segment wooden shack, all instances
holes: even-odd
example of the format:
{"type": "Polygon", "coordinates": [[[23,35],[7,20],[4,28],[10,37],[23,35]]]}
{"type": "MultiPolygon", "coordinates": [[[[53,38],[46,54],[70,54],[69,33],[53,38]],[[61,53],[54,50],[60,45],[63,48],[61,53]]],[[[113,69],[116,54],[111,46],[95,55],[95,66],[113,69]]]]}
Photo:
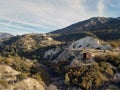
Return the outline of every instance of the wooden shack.
{"type": "Polygon", "coordinates": [[[83,58],[85,61],[90,60],[91,56],[92,57],[91,53],[87,52],[86,52],[84,53],[83,54],[83,58]]]}

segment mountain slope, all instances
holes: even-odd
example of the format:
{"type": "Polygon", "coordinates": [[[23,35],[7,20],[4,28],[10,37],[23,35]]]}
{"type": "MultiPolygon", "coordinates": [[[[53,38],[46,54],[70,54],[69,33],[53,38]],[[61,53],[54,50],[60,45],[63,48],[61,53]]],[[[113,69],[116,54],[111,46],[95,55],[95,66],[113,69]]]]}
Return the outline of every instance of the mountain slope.
{"type": "Polygon", "coordinates": [[[98,17],[95,17],[91,18],[87,20],[76,23],[65,28],[61,29],[51,32],[49,33],[54,34],[59,34],[59,36],[53,38],[55,38],[59,40],[64,40],[60,38],[62,38],[70,40],[74,40],[75,38],[75,40],[85,36],[92,35],[99,37],[101,39],[108,40],[119,39],[120,37],[120,18],[112,18],[98,17]],[[71,36],[72,36],[74,36],[70,38],[72,39],[67,38],[71,36]]]}
{"type": "Polygon", "coordinates": [[[118,18],[112,18],[98,17],[95,17],[91,18],[87,20],[79,22],[65,28],[51,32],[52,33],[60,33],[58,34],[62,33],[69,34],[69,33],[78,32],[84,30],[84,31],[87,30],[95,30],[110,29],[120,29],[120,25],[119,27],[120,23],[120,19],[118,18]]]}

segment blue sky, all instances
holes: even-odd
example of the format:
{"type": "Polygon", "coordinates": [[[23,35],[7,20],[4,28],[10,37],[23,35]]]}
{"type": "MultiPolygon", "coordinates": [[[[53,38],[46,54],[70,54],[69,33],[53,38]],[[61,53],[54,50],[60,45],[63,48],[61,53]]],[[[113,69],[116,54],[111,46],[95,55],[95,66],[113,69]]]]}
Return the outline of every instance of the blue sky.
{"type": "Polygon", "coordinates": [[[120,0],[0,0],[0,32],[5,32],[10,33],[15,35],[19,34],[32,33],[44,33],[48,32],[65,27],[72,24],[89,18],[94,17],[99,17],[97,16],[104,17],[120,17],[120,10],[119,12],[120,6],[120,0]]]}

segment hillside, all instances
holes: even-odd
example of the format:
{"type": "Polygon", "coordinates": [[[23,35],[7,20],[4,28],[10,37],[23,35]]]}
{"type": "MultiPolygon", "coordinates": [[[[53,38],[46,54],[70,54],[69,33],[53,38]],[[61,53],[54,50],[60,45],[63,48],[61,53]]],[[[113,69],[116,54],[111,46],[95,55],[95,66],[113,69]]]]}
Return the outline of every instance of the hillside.
{"type": "MultiPolygon", "coordinates": [[[[57,61],[61,61],[62,59],[62,61],[67,60],[73,61],[74,60],[81,60],[83,56],[83,53],[85,53],[89,52],[93,54],[93,55],[99,53],[100,54],[101,53],[105,50],[109,50],[113,49],[113,47],[107,43],[104,42],[97,38],[91,37],[85,37],[83,38],[82,38],[70,44],[65,48],[64,48],[63,52],[59,54],[59,56],[55,59],[53,60],[57,61]],[[97,53],[94,53],[95,52],[97,53]]],[[[59,51],[59,49],[56,50],[59,51]]],[[[57,54],[55,53],[53,53],[53,54],[57,54]]],[[[52,54],[52,52],[51,50],[51,52],[52,54]]],[[[53,55],[51,54],[51,56],[53,55]]]]}
{"type": "Polygon", "coordinates": [[[88,90],[91,88],[92,88],[91,90],[96,90],[97,87],[97,90],[105,90],[115,88],[113,89],[119,90],[119,84],[120,80],[119,76],[120,72],[120,56],[119,58],[120,53],[120,49],[118,47],[117,49],[112,47],[112,46],[105,42],[97,38],[93,37],[85,37],[81,39],[75,41],[63,48],[63,49],[58,55],[57,51],[58,53],[60,50],[60,48],[50,49],[46,52],[44,56],[48,62],[45,63],[49,69],[51,69],[52,70],[48,71],[53,81],[51,83],[57,86],[59,90],[65,90],[68,88],[71,90],[76,90],[80,89],[84,90],[88,90]],[[56,56],[57,55],[56,59],[54,56],[56,56]],[[69,84],[69,88],[68,86],[69,84]]]}
{"type": "Polygon", "coordinates": [[[76,40],[71,43],[67,43],[58,41],[52,38],[51,34],[24,34],[26,35],[16,36],[11,38],[7,40],[2,42],[0,48],[0,64],[1,68],[0,79],[0,84],[2,89],[11,87],[13,90],[21,88],[19,89],[34,90],[32,89],[40,90],[40,88],[42,88],[41,90],[66,90],[70,87],[70,90],[74,90],[75,89],[73,88],[87,90],[85,89],[93,88],[92,90],[98,89],[102,90],[102,89],[106,90],[112,87],[119,89],[119,85],[120,63],[120,51],[119,46],[115,48],[110,45],[106,42],[98,38],[92,37],[85,37],[81,39],[76,40]],[[88,80],[92,80],[90,81],[88,83],[88,80]],[[85,86],[89,84],[89,86],[85,86]],[[84,56],[87,55],[88,53],[88,56],[84,56]]]}
{"type": "Polygon", "coordinates": [[[3,41],[0,47],[0,50],[1,54],[6,56],[7,54],[7,56],[10,55],[16,55],[23,56],[27,58],[33,59],[37,59],[41,60],[44,53],[47,49],[52,48],[53,48],[62,44],[61,42],[55,40],[48,35],[44,34],[24,34],[26,35],[16,36],[9,39],[10,40],[3,41]]]}
{"type": "Polygon", "coordinates": [[[120,38],[120,34],[119,29],[120,31],[120,18],[112,18],[98,17],[95,17],[91,18],[87,20],[79,22],[69,26],[62,29],[57,30],[49,33],[53,34],[57,34],[57,36],[54,36],[55,39],[64,41],[65,40],[70,40],[68,41],[75,40],[76,40],[85,36],[95,36],[101,39],[106,40],[111,40],[118,39],[120,38]]]}

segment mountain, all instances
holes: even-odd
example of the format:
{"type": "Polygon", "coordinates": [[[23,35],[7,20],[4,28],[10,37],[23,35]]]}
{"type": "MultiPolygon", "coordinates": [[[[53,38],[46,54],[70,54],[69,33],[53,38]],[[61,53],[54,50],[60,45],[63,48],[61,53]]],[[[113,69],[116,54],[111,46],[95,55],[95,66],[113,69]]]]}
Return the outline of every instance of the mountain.
{"type": "Polygon", "coordinates": [[[76,40],[82,37],[87,36],[95,36],[101,38],[99,39],[108,40],[120,39],[120,18],[112,18],[98,17],[94,17],[92,18],[91,18],[87,20],[79,22],[69,26],[62,29],[57,30],[49,33],[53,34],[57,34],[57,36],[54,36],[55,39],[60,40],[76,40]]]}
{"type": "Polygon", "coordinates": [[[0,31],[0,39],[3,39],[12,37],[13,35],[6,33],[1,33],[0,31]]]}

